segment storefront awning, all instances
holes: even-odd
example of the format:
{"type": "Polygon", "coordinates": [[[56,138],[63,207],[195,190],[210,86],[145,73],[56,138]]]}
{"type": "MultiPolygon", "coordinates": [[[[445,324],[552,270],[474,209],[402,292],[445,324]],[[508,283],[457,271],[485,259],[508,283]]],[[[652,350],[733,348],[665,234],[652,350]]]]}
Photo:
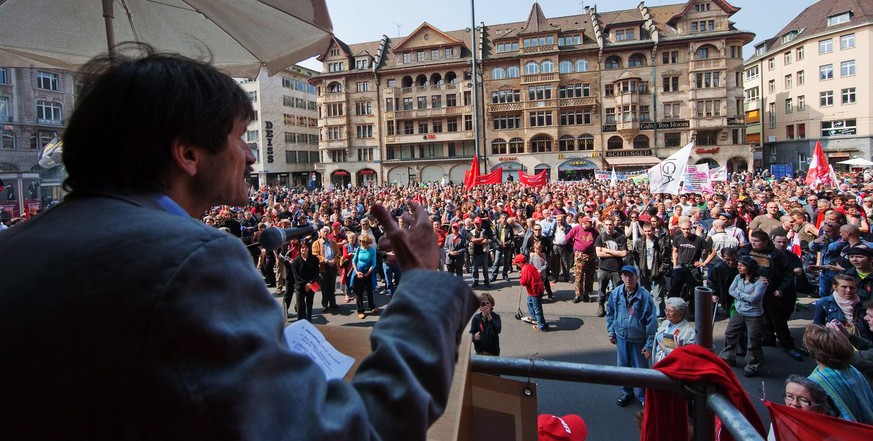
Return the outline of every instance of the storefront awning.
{"type": "Polygon", "coordinates": [[[653,156],[626,156],[622,157],[609,157],[605,158],[609,166],[621,166],[654,165],[660,163],[660,159],[653,156]]]}

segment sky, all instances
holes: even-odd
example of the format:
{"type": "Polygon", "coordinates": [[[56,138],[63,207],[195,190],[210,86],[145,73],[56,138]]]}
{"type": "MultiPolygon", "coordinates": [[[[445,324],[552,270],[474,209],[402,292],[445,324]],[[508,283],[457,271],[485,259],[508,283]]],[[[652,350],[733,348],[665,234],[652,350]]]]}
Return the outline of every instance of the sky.
{"type": "MultiPolygon", "coordinates": [[[[326,0],[333,23],[335,36],[349,44],[380,40],[383,34],[393,38],[408,35],[425,21],[442,30],[456,30],[471,27],[471,0],[326,0]]],[[[729,0],[730,4],[742,9],[732,17],[738,29],[751,31],[756,34],[755,40],[744,48],[744,58],[750,57],[754,44],[774,35],[815,0],[729,0]]],[[[482,22],[490,24],[525,21],[533,4],[533,0],[477,0],[475,4],[475,18],[477,25],[482,22]]],[[[596,6],[600,12],[638,8],[639,0],[605,0],[598,2],[574,0],[540,0],[539,4],[547,18],[558,17],[583,13],[584,6],[596,6]]],[[[648,0],[645,5],[654,6],[682,3],[682,0],[648,0]]],[[[300,63],[306,67],[320,71],[322,67],[314,58],[300,63]]]]}

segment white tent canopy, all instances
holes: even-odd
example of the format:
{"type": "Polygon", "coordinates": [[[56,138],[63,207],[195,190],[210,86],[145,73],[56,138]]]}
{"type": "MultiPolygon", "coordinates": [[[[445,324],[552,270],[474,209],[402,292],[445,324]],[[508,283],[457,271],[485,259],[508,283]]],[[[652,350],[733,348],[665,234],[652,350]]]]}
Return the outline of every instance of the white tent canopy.
{"type": "Polygon", "coordinates": [[[856,158],[852,159],[838,162],[838,164],[848,165],[856,167],[866,167],[873,166],[873,161],[866,160],[861,158],[856,158]]]}
{"type": "Polygon", "coordinates": [[[74,70],[96,55],[106,53],[110,42],[136,41],[148,44],[163,52],[172,52],[198,59],[212,59],[214,66],[236,76],[255,77],[263,64],[271,75],[295,63],[323,52],[328,44],[332,27],[325,0],[159,0],[0,0],[0,66],[56,68],[74,70]],[[107,10],[115,19],[103,17],[107,10]]]}

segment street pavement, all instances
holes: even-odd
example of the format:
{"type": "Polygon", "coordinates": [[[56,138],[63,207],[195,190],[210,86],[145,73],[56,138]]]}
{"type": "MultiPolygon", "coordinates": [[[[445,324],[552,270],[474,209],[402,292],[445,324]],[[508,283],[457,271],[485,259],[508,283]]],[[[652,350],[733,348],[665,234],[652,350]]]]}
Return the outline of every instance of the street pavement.
{"type": "MultiPolygon", "coordinates": [[[[495,311],[501,316],[503,328],[500,336],[501,356],[527,359],[533,357],[544,360],[614,366],[616,362],[615,347],[609,343],[606,334],[605,318],[596,318],[597,303],[572,303],[574,293],[572,283],[560,282],[552,286],[555,296],[555,302],[544,304],[544,314],[551,327],[549,332],[535,332],[531,325],[515,318],[520,290],[518,274],[513,273],[508,281],[498,280],[485,290],[481,284],[474,292],[488,291],[495,299],[495,311]]],[[[589,429],[589,440],[638,440],[640,435],[633,416],[643,408],[636,400],[624,408],[618,407],[615,402],[621,391],[615,386],[534,379],[537,384],[538,412],[559,415],[574,413],[585,419],[589,429]]],[[[764,347],[764,358],[759,377],[747,378],[742,376],[743,358],[738,358],[734,371],[749,394],[765,424],[769,426],[769,418],[760,398],[781,402],[784,379],[791,374],[809,375],[815,363],[807,357],[801,362],[794,361],[778,347],[764,347]]],[[[378,315],[359,320],[355,311],[354,303],[344,304],[342,295],[338,293],[337,298],[341,311],[333,314],[323,314],[320,307],[315,308],[312,322],[319,325],[365,327],[372,327],[378,319],[378,315]]],[[[800,346],[804,326],[811,322],[814,309],[813,299],[801,298],[800,303],[808,305],[807,309],[794,313],[789,324],[796,342],[800,346]]],[[[717,352],[723,348],[726,317],[719,316],[714,329],[714,345],[717,352]]],[[[388,296],[375,294],[375,302],[383,309],[388,300],[388,296]]],[[[522,297],[522,311],[526,314],[527,308],[522,297]]],[[[315,305],[320,305],[320,295],[316,295],[315,305]]],[[[468,273],[464,278],[471,283],[471,278],[468,273]]]]}

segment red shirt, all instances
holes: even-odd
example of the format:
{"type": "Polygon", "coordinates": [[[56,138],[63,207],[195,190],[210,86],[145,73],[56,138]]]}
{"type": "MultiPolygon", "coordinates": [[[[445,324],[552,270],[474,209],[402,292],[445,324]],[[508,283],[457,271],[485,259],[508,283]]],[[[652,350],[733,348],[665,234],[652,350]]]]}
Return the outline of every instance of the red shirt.
{"type": "Polygon", "coordinates": [[[520,284],[526,288],[529,296],[536,297],[541,297],[545,290],[541,275],[534,265],[530,263],[523,264],[521,271],[520,284]]]}

